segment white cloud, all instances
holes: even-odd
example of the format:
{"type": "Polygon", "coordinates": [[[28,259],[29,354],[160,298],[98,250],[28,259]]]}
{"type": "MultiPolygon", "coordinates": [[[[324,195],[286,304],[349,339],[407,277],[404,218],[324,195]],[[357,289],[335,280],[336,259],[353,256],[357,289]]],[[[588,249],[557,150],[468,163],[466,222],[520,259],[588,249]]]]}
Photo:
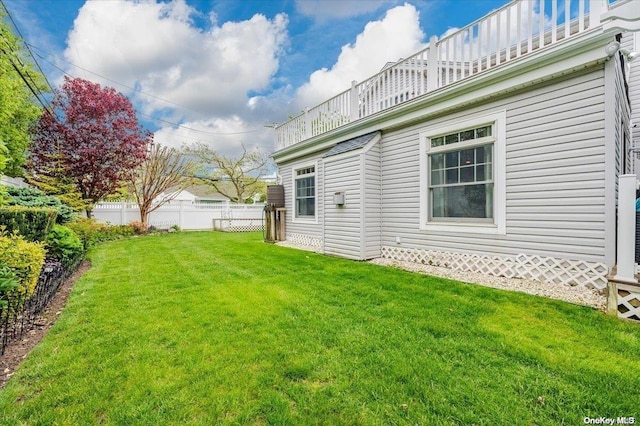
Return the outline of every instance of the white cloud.
{"type": "MultiPolygon", "coordinates": [[[[196,120],[216,116],[233,116],[246,107],[247,92],[263,90],[268,87],[279,66],[279,58],[287,41],[287,17],[282,13],[271,19],[257,13],[250,20],[217,24],[215,15],[208,16],[209,28],[197,28],[192,18],[204,18],[182,0],[176,0],[166,3],[150,0],[141,2],[97,1],[87,2],[80,10],[69,36],[65,57],[69,61],[110,79],[137,88],[142,92],[152,93],[155,97],[148,97],[136,92],[135,96],[144,104],[146,114],[169,108],[176,108],[176,104],[186,107],[175,111],[187,119],[196,120]],[[169,100],[173,103],[164,102],[158,98],[169,100]]],[[[94,74],[72,69],[72,74],[113,86],[113,82],[102,80],[94,74]]],[[[115,86],[119,91],[127,92],[126,88],[115,86]]]]}
{"type": "Polygon", "coordinates": [[[259,148],[263,151],[268,153],[272,152],[274,136],[272,129],[265,127],[260,123],[250,122],[236,115],[226,118],[214,118],[202,120],[185,122],[178,128],[174,127],[170,128],[166,127],[155,132],[154,137],[154,142],[164,146],[169,146],[178,148],[198,142],[207,144],[219,153],[223,155],[233,156],[242,151],[242,144],[248,149],[259,148]]]}
{"type": "Polygon", "coordinates": [[[343,46],[337,61],[331,68],[318,70],[311,74],[309,81],[299,88],[297,92],[297,103],[300,108],[313,106],[349,88],[352,80],[362,81],[377,73],[387,63],[411,55],[424,47],[423,43],[424,35],[419,24],[419,13],[413,5],[406,4],[388,10],[384,18],[378,21],[369,22],[357,37],[355,43],[343,46]]]}
{"type": "Polygon", "coordinates": [[[356,16],[375,11],[382,7],[385,3],[389,3],[389,0],[336,0],[329,2],[321,0],[296,0],[296,10],[302,14],[312,17],[318,20],[323,20],[333,18],[346,18],[356,16]]]}

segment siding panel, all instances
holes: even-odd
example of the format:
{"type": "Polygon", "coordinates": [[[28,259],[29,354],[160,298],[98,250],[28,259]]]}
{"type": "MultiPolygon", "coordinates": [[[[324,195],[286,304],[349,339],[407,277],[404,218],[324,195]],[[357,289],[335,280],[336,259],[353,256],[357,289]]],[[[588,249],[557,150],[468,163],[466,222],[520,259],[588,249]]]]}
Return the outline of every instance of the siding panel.
{"type": "Polygon", "coordinates": [[[364,259],[378,258],[381,254],[382,201],[381,196],[381,153],[380,142],[377,142],[369,151],[364,154],[364,181],[362,184],[365,190],[364,227],[365,242],[364,243],[364,259]]]}
{"type": "Polygon", "coordinates": [[[355,153],[353,155],[336,160],[329,157],[325,160],[325,189],[324,193],[325,219],[324,239],[325,243],[325,253],[353,259],[361,259],[361,214],[362,200],[360,172],[361,168],[360,155],[355,153]],[[345,204],[341,206],[333,205],[333,194],[338,191],[345,191],[345,204]]]}
{"type": "Polygon", "coordinates": [[[396,246],[396,235],[402,238],[401,247],[499,255],[534,254],[593,261],[604,261],[604,118],[604,68],[600,65],[577,75],[536,87],[484,105],[384,134],[382,144],[382,171],[383,219],[382,244],[396,246]],[[419,133],[428,128],[462,120],[471,115],[506,109],[507,116],[506,127],[506,211],[507,235],[466,234],[462,232],[419,231],[419,133]]]}
{"type": "Polygon", "coordinates": [[[322,238],[323,200],[321,195],[323,192],[323,183],[322,174],[323,165],[321,159],[321,154],[307,157],[291,162],[280,164],[278,168],[278,172],[281,177],[285,190],[285,201],[286,215],[285,232],[287,235],[291,233],[296,233],[318,238],[322,238]],[[316,211],[317,223],[308,221],[294,221],[295,210],[293,200],[293,193],[294,189],[292,176],[293,170],[303,165],[307,164],[317,162],[316,173],[317,198],[316,199],[316,211]]]}

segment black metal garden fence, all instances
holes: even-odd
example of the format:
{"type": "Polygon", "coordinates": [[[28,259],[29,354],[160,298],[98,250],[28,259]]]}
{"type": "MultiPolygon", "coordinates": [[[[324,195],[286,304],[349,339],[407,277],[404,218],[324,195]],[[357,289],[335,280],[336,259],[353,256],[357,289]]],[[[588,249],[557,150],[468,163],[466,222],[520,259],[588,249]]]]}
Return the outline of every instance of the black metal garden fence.
{"type": "Polygon", "coordinates": [[[0,355],[3,355],[8,344],[13,340],[20,337],[26,332],[37,326],[43,312],[54,297],[65,279],[69,278],[78,268],[85,255],[80,255],[68,268],[64,268],[60,262],[55,260],[46,260],[40,274],[39,279],[32,295],[26,300],[18,294],[5,295],[6,306],[0,308],[0,355]]]}

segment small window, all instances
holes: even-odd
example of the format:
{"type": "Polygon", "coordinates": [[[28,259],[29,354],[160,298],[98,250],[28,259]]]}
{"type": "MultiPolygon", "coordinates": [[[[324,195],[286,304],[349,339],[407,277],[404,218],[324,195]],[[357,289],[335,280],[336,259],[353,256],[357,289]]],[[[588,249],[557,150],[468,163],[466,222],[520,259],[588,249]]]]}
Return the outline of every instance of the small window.
{"type": "Polygon", "coordinates": [[[315,166],[311,166],[295,170],[295,216],[299,218],[315,218],[316,185],[315,176],[315,166]]]}

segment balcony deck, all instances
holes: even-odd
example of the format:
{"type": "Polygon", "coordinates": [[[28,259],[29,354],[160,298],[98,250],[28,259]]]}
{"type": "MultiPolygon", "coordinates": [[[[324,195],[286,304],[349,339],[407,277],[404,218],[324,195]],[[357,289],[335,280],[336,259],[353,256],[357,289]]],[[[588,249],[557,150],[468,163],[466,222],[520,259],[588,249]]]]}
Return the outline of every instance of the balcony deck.
{"type": "Polygon", "coordinates": [[[386,66],[379,73],[360,83],[354,81],[349,89],[281,124],[276,126],[276,151],[283,149],[364,118],[392,108],[398,105],[463,80],[473,78],[481,74],[544,48],[567,40],[599,26],[601,14],[607,10],[608,3],[598,0],[515,0],[461,29],[440,39],[432,37],[426,48],[407,58],[386,66]]]}

